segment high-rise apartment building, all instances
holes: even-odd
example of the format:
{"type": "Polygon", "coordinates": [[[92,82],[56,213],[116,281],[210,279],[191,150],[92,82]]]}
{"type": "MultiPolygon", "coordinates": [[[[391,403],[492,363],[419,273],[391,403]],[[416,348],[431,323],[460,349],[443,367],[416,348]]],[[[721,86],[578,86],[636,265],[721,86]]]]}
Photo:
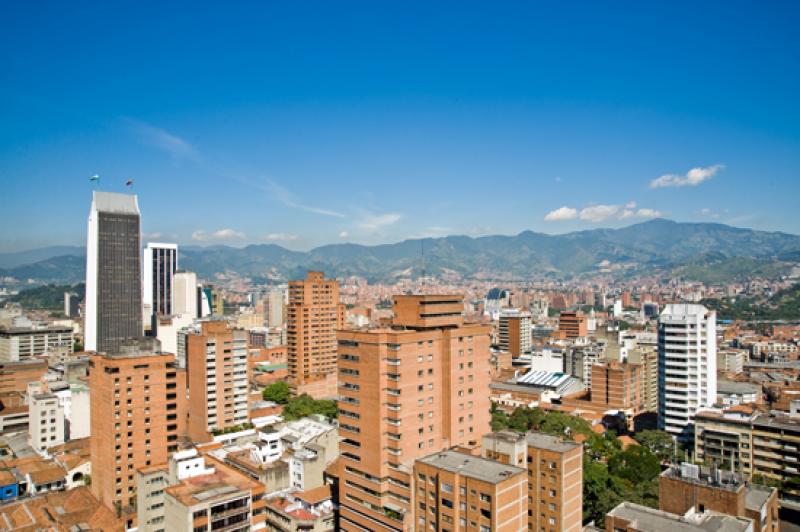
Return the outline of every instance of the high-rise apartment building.
{"type": "Polygon", "coordinates": [[[185,432],[186,399],[185,394],[185,373],[174,364],[174,355],[161,354],[158,350],[157,342],[142,339],[135,343],[121,346],[117,352],[92,355],[90,363],[89,384],[91,391],[91,431],[90,452],[92,467],[91,492],[108,508],[118,508],[130,526],[135,522],[136,485],[136,469],[166,463],[169,454],[177,450],[179,436],[185,432]]]}
{"type": "Polygon", "coordinates": [[[501,311],[500,315],[498,328],[499,346],[501,350],[509,352],[514,357],[518,357],[524,353],[530,353],[532,345],[531,326],[531,315],[529,312],[509,309],[501,311]]]}
{"type": "Polygon", "coordinates": [[[173,299],[173,279],[178,267],[178,244],[160,243],[148,243],[144,250],[143,274],[143,303],[145,311],[145,320],[149,323],[153,316],[171,315],[173,311],[172,307],[173,299]]]}
{"type": "Polygon", "coordinates": [[[524,468],[518,467],[452,450],[446,450],[418,459],[414,465],[414,481],[418,515],[415,530],[439,530],[445,528],[455,530],[522,531],[528,529],[527,514],[528,479],[524,468]]]}
{"type": "Polygon", "coordinates": [[[173,277],[172,300],[172,313],[176,315],[185,315],[195,319],[200,316],[199,297],[200,291],[197,280],[197,275],[193,272],[180,271],[175,273],[173,277]]]}
{"type": "Polygon", "coordinates": [[[580,311],[561,311],[559,318],[559,331],[565,338],[570,339],[574,338],[585,337],[588,333],[586,315],[580,311]]]}
{"type": "Polygon", "coordinates": [[[248,388],[249,376],[247,342],[249,337],[246,330],[229,327],[226,321],[203,321],[199,333],[186,335],[186,364],[188,380],[189,404],[189,416],[188,435],[195,442],[207,441],[215,430],[241,424],[248,420],[248,388]]]}
{"type": "Polygon", "coordinates": [[[342,530],[403,530],[415,528],[415,505],[412,499],[412,468],[417,459],[454,446],[477,448],[481,438],[490,429],[489,360],[490,327],[463,323],[463,298],[459,295],[419,295],[415,296],[396,296],[394,302],[395,317],[392,326],[367,330],[342,330],[337,333],[339,358],[339,428],[340,436],[339,485],[340,523],[342,530]]]}
{"type": "Polygon", "coordinates": [[[544,531],[556,530],[567,532],[578,532],[582,530],[583,488],[583,444],[542,433],[531,432],[524,434],[508,431],[486,434],[482,442],[482,453],[484,457],[504,463],[527,469],[527,530],[544,531]]]}
{"type": "Polygon", "coordinates": [[[344,327],[344,306],[340,303],[339,292],[339,283],[335,280],[325,279],[323,272],[308,272],[306,280],[289,282],[289,300],[287,308],[287,331],[289,383],[294,393],[298,395],[305,393],[315,398],[336,397],[337,369],[337,355],[336,330],[344,327]]]}
{"type": "Polygon", "coordinates": [[[659,389],[659,428],[683,440],[692,439],[694,414],[700,408],[712,406],[716,400],[716,313],[696,304],[667,304],[659,317],[658,324],[659,389]]]}
{"type": "Polygon", "coordinates": [[[142,318],[141,260],[140,241],[140,213],[136,196],[124,194],[94,191],[92,203],[88,221],[84,344],[86,351],[116,352],[125,340],[143,336],[142,318]]]}

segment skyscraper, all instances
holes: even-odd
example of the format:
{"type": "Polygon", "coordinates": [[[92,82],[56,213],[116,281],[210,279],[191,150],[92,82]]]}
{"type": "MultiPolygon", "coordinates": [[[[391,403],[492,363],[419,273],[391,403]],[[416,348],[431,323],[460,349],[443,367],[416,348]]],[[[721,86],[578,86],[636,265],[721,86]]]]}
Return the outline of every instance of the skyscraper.
{"type": "Polygon", "coordinates": [[[716,313],[696,304],[667,304],[659,317],[658,328],[659,427],[683,440],[691,440],[693,433],[694,415],[699,408],[712,406],[716,400],[716,313]]]}
{"type": "Polygon", "coordinates": [[[459,295],[395,296],[393,327],[367,330],[342,330],[337,333],[339,348],[339,383],[340,483],[340,512],[343,530],[407,530],[416,528],[413,482],[411,472],[416,459],[455,446],[476,449],[483,435],[490,430],[489,372],[489,326],[463,323],[463,298],[459,295]]]}
{"type": "Polygon", "coordinates": [[[148,322],[155,316],[172,315],[173,278],[178,266],[178,249],[177,244],[161,243],[148,243],[144,250],[143,302],[145,311],[144,319],[148,322]]]}
{"type": "Polygon", "coordinates": [[[125,339],[141,337],[143,333],[142,320],[141,262],[140,249],[140,213],[136,196],[124,194],[94,191],[88,223],[87,240],[85,347],[86,351],[115,352],[125,339]]]}
{"type": "Polygon", "coordinates": [[[315,398],[335,397],[337,393],[337,351],[336,330],[344,327],[344,307],[339,301],[339,283],[335,280],[325,279],[323,272],[308,272],[305,281],[289,281],[289,302],[287,308],[287,324],[288,368],[290,385],[296,394],[306,393],[315,398]]]}

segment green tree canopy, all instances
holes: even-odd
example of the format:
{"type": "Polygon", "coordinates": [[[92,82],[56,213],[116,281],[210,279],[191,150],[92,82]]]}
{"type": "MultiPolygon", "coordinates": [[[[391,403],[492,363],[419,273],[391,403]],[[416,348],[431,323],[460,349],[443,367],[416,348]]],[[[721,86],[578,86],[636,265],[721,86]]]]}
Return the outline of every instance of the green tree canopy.
{"type": "Polygon", "coordinates": [[[665,431],[659,430],[646,430],[634,435],[636,441],[653,453],[661,460],[671,460],[674,458],[675,446],[675,442],[670,434],[665,431]]]}
{"type": "Polygon", "coordinates": [[[263,390],[262,394],[263,400],[272,401],[279,404],[284,404],[288,403],[290,395],[290,389],[288,383],[280,381],[282,382],[276,382],[268,386],[263,390]]]}
{"type": "Polygon", "coordinates": [[[298,397],[291,398],[284,407],[282,414],[283,418],[288,421],[299,419],[315,414],[320,414],[330,418],[336,418],[338,411],[335,400],[316,400],[305,394],[298,397]]]}
{"type": "Polygon", "coordinates": [[[609,471],[611,474],[634,483],[651,480],[658,476],[661,471],[660,462],[657,456],[651,452],[646,447],[640,446],[630,446],[629,448],[613,456],[609,461],[609,471]]]}

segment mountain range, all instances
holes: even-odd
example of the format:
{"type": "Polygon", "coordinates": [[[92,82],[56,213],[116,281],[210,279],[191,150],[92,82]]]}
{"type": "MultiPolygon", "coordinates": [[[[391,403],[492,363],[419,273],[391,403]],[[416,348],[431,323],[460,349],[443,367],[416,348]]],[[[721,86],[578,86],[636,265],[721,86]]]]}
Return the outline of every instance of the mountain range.
{"type": "MultiPolygon", "coordinates": [[[[260,279],[289,279],[302,277],[307,269],[321,270],[332,276],[358,275],[373,280],[389,280],[420,275],[423,270],[430,275],[452,274],[490,279],[568,278],[602,273],[617,276],[632,276],[669,273],[686,278],[722,282],[743,278],[751,274],[772,277],[786,274],[800,262],[800,236],[785,233],[760,231],[710,223],[684,223],[657,219],[618,229],[594,229],[554,235],[525,231],[513,236],[496,235],[479,237],[457,236],[406,240],[398,243],[381,245],[335,244],[318,247],[306,252],[294,251],[272,244],[251,245],[241,248],[222,246],[203,247],[187,246],[180,249],[180,268],[197,272],[202,279],[213,279],[217,274],[228,273],[260,279]]],[[[84,248],[69,248],[68,254],[59,246],[23,252],[0,254],[0,275],[43,282],[75,283],[84,279],[84,248]],[[38,258],[30,263],[21,263],[24,257],[38,258]]]]}

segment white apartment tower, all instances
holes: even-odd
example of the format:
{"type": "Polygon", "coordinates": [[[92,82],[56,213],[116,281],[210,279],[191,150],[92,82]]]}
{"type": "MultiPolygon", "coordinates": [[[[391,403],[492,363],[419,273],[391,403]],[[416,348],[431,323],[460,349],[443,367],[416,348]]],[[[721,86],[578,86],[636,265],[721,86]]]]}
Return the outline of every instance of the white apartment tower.
{"type": "Polygon", "coordinates": [[[153,316],[164,316],[173,314],[172,304],[173,298],[173,279],[178,266],[178,248],[177,244],[151,242],[144,248],[143,274],[143,301],[145,322],[150,322],[153,316]]]}
{"type": "Polygon", "coordinates": [[[136,195],[94,191],[88,222],[85,312],[85,350],[115,353],[126,340],[141,337],[143,333],[142,320],[142,307],[140,229],[140,213],[136,195]]]}
{"type": "Polygon", "coordinates": [[[716,400],[716,313],[699,304],[668,304],[659,316],[658,335],[659,427],[682,440],[691,439],[693,435],[693,419],[698,409],[712,406],[716,400]]]}

